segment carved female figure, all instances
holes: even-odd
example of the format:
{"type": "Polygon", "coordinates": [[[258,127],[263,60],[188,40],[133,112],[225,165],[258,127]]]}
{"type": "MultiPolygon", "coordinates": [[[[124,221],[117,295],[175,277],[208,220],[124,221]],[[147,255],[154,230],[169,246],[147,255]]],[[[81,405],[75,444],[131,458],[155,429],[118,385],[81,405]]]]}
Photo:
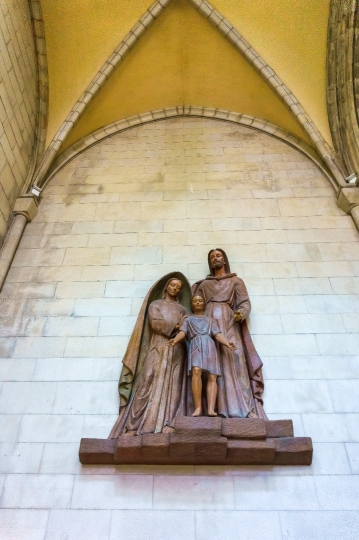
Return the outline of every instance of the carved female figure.
{"type": "Polygon", "coordinates": [[[120,435],[138,435],[142,433],[154,433],[170,431],[174,419],[177,414],[184,415],[186,406],[186,358],[185,347],[181,343],[172,348],[167,347],[168,340],[175,336],[184,318],[189,312],[179,301],[180,293],[184,291],[186,297],[190,297],[190,288],[186,278],[181,274],[176,272],[159,280],[150,290],[144,301],[133,333],[123,360],[123,367],[119,385],[120,401],[120,412],[119,417],[109,437],[114,439],[120,435]]]}

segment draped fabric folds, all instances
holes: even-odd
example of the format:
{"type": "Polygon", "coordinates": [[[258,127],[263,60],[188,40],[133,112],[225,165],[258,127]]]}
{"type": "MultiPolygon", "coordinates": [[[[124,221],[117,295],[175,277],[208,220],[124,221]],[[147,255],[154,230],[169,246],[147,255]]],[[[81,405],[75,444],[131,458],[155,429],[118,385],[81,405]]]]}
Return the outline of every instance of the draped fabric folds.
{"type": "Polygon", "coordinates": [[[185,276],[179,272],[173,272],[161,278],[150,289],[143,302],[123,360],[123,365],[118,386],[120,398],[120,409],[119,416],[108,438],[116,438],[128,431],[134,431],[138,434],[149,432],[161,432],[164,426],[173,424],[174,418],[177,414],[185,415],[187,394],[186,359],[185,345],[181,342],[172,349],[167,347],[168,340],[175,335],[175,326],[182,323],[183,318],[187,315],[191,293],[190,286],[185,276]],[[166,302],[163,297],[167,284],[173,279],[178,279],[182,281],[181,302],[166,302]]]}
{"type": "Polygon", "coordinates": [[[261,368],[262,363],[252,341],[245,318],[250,314],[251,305],[244,282],[234,273],[228,273],[220,277],[209,275],[204,279],[194,284],[192,288],[193,294],[199,294],[204,297],[206,304],[205,314],[209,317],[213,318],[218,325],[222,334],[236,345],[236,353],[220,344],[216,344],[221,367],[222,377],[218,378],[218,404],[217,413],[225,417],[252,417],[267,418],[263,409],[262,397],[264,386],[261,368]],[[237,310],[242,314],[243,322],[239,323],[234,322],[234,314],[237,310]]]}
{"type": "MultiPolygon", "coordinates": [[[[176,416],[190,415],[193,411],[193,400],[188,369],[187,350],[183,341],[171,348],[167,347],[168,340],[176,335],[177,330],[189,312],[191,289],[188,281],[184,275],[179,272],[174,272],[163,277],[152,286],[143,302],[123,360],[123,365],[119,382],[120,407],[119,416],[108,438],[115,438],[128,432],[138,435],[142,433],[160,433],[166,425],[172,427],[176,416]],[[182,281],[181,301],[167,302],[164,295],[168,282],[174,278],[182,281]]],[[[220,376],[217,379],[218,388],[217,411],[220,416],[245,418],[252,417],[267,418],[263,408],[262,396],[264,389],[262,373],[262,362],[254,346],[247,326],[246,317],[250,314],[251,305],[244,282],[232,272],[219,277],[211,275],[193,285],[191,293],[202,295],[206,303],[205,315],[211,318],[228,341],[233,342],[237,348],[235,352],[216,342],[220,376]],[[242,314],[243,319],[242,323],[236,323],[233,316],[236,311],[242,314]]],[[[206,415],[206,404],[204,399],[203,411],[206,415]]]]}

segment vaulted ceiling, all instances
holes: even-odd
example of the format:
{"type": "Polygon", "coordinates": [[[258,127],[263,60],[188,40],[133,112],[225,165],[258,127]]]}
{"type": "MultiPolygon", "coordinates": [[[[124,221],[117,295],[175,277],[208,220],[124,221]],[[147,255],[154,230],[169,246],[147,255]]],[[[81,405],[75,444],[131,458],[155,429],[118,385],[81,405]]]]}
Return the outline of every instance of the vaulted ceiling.
{"type": "MultiPolygon", "coordinates": [[[[61,150],[97,129],[115,121],[150,110],[177,105],[193,105],[225,109],[259,117],[274,123],[308,141],[307,135],[295,117],[253,67],[215,27],[198,12],[188,0],[172,0],[107,81],[85,111],[66,140],[61,150]]],[[[330,0],[213,0],[212,4],[248,41],[284,82],[298,99],[325,139],[331,145],[326,106],[326,66],[327,30],[330,0]]],[[[51,141],[75,103],[106,60],[150,5],[148,0],[42,0],[48,62],[50,99],[47,143],[51,141]]]]}

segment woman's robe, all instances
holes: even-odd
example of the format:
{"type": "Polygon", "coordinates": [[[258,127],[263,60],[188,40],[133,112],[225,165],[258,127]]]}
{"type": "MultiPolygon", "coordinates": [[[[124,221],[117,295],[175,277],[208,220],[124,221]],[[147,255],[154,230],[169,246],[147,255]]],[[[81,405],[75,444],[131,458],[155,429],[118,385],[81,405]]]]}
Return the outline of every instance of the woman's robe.
{"type": "Polygon", "coordinates": [[[186,349],[184,343],[180,343],[172,348],[167,346],[168,340],[176,335],[176,325],[181,325],[183,319],[188,313],[187,309],[177,301],[171,302],[164,300],[162,290],[162,298],[148,303],[151,298],[151,292],[166,279],[180,279],[183,283],[183,288],[187,288],[187,303],[190,295],[189,285],[185,277],[178,273],[174,273],[172,278],[167,276],[154,285],[145,300],[123,361],[124,366],[119,385],[121,404],[119,417],[109,437],[115,438],[129,431],[136,432],[136,436],[142,433],[157,433],[162,431],[163,427],[173,425],[175,415],[186,415],[186,392],[187,380],[186,349]]]}

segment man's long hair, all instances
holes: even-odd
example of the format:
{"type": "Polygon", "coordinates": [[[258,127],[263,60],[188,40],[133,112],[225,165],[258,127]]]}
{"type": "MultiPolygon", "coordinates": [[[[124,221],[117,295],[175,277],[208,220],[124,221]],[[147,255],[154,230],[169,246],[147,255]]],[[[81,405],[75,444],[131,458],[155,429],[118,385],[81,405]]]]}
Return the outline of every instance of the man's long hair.
{"type": "Polygon", "coordinates": [[[218,251],[222,253],[224,260],[225,265],[225,269],[227,274],[231,273],[230,267],[229,263],[228,258],[224,250],[220,248],[213,248],[215,249],[211,249],[208,254],[208,263],[210,274],[210,275],[214,276],[215,275],[214,268],[211,267],[210,256],[214,251],[218,251]]]}

